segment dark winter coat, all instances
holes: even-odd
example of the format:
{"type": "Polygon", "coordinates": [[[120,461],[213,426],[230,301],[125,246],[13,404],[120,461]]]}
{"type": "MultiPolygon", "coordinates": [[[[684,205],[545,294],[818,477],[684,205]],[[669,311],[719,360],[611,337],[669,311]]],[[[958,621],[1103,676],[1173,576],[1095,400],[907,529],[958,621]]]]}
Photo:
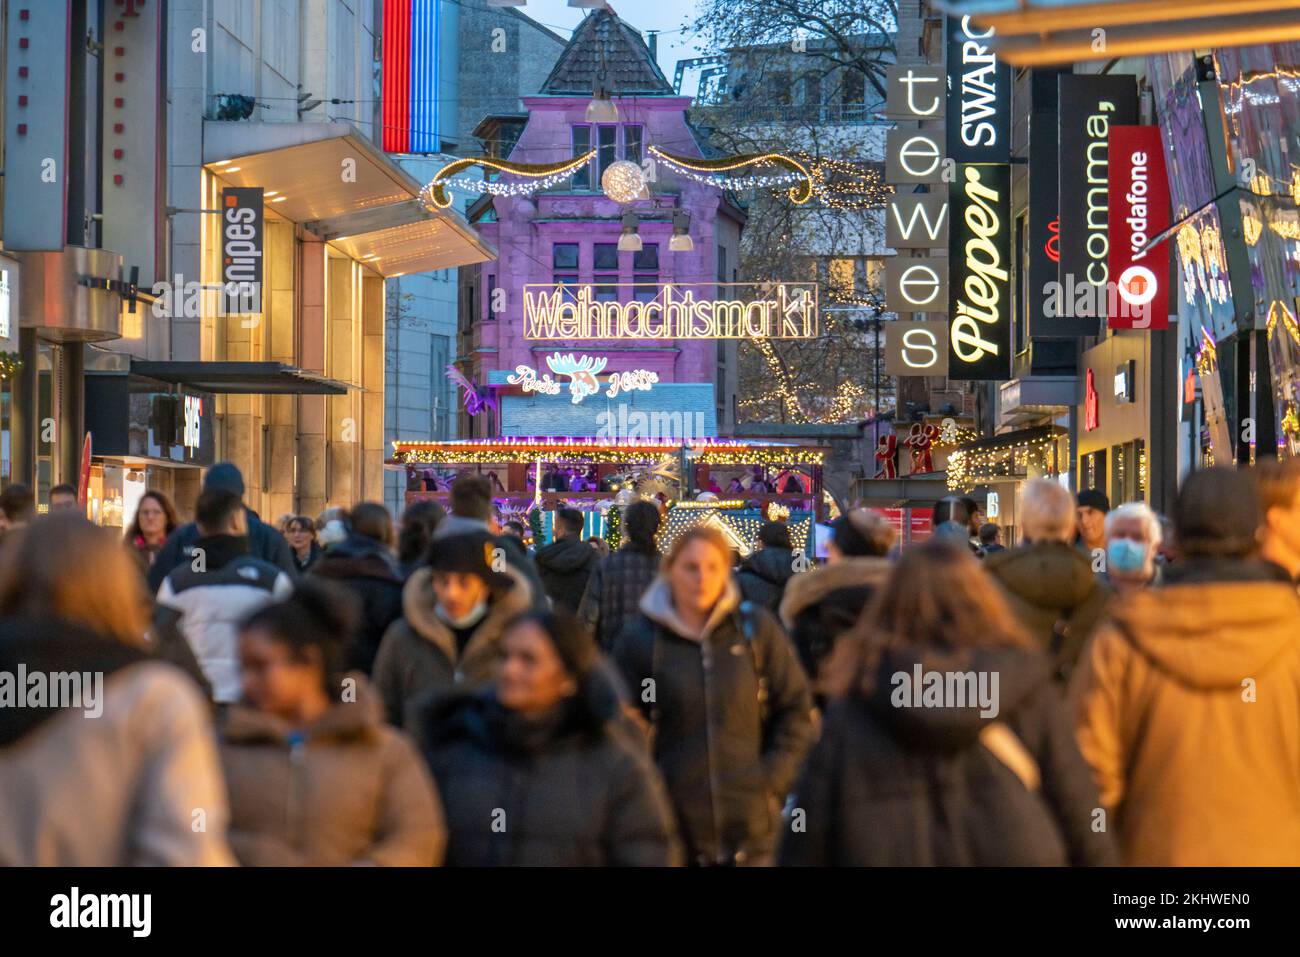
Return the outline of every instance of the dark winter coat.
{"type": "Polygon", "coordinates": [[[1061,680],[1068,679],[1088,639],[1099,622],[1113,595],[1112,590],[1097,580],[1092,568],[1090,556],[1063,542],[1042,541],[1019,546],[988,556],[983,566],[1002,585],[1014,611],[1052,661],[1054,673],[1061,680]]]}
{"type": "Polygon", "coordinates": [[[815,736],[808,685],[795,653],[776,620],[765,610],[750,606],[742,609],[738,585],[731,581],[701,634],[692,634],[673,610],[667,582],[661,578],[652,585],[641,601],[641,614],[630,622],[616,642],[613,659],[654,730],[654,754],[672,800],[690,863],[703,864],[769,864],[781,805],[815,736]],[[654,688],[654,703],[645,702],[645,688],[654,688]]]}
{"type": "Polygon", "coordinates": [[[628,621],[639,613],[639,601],[657,576],[663,557],[656,551],[646,551],[626,546],[599,562],[592,572],[579,609],[579,617],[593,632],[600,647],[608,652],[628,621]]]}
{"type": "MultiPolygon", "coordinates": [[[[495,543],[503,550],[506,562],[523,576],[528,583],[533,609],[540,611],[549,611],[550,603],[540,579],[532,557],[520,539],[512,535],[497,535],[495,543]]],[[[437,549],[441,540],[463,534],[482,531],[492,533],[486,522],[449,514],[438,526],[434,533],[430,549],[437,549]]],[[[408,580],[417,567],[428,562],[423,561],[405,571],[408,580]]]]}
{"type": "Polygon", "coordinates": [[[777,613],[787,584],[795,573],[795,552],[781,548],[765,547],[745,558],[736,575],[737,581],[744,599],[773,613],[777,613]]]}
{"type": "MultiPolygon", "coordinates": [[[[273,527],[261,521],[255,512],[245,507],[250,555],[285,570],[291,580],[296,580],[298,573],[293,551],[281,533],[273,527]]],[[[149,569],[147,578],[151,593],[156,594],[167,574],[179,565],[190,562],[192,548],[201,535],[194,521],[178,527],[167,539],[149,569]]]]}
{"type": "Polygon", "coordinates": [[[866,605],[893,568],[891,562],[883,557],[853,556],[809,570],[794,577],[786,587],[780,607],[780,618],[792,640],[815,691],[820,693],[822,668],[839,637],[855,625],[866,605]]]}
{"type": "Polygon", "coordinates": [[[616,865],[663,866],[680,863],[680,848],[675,838],[673,814],[659,777],[642,744],[632,739],[603,712],[594,711],[583,701],[569,699],[545,720],[527,721],[501,707],[492,689],[430,697],[418,704],[413,728],[440,789],[449,831],[447,865],[599,866],[616,865]]]}
{"type": "Polygon", "coordinates": [[[365,536],[353,534],[343,541],[330,547],[312,567],[310,574],[315,578],[337,583],[351,592],[359,601],[360,619],[358,629],[349,642],[347,668],[371,675],[380,643],[388,627],[402,615],[403,580],[390,553],[381,543],[365,536]]]}
{"type": "Polygon", "coordinates": [[[561,538],[537,549],[533,557],[545,592],[555,605],[566,607],[570,613],[576,613],[580,604],[590,576],[599,561],[599,555],[591,545],[578,538],[561,538]]]}
{"type": "Polygon", "coordinates": [[[381,698],[388,721],[400,727],[405,725],[410,705],[419,697],[433,690],[448,691],[458,684],[473,688],[487,682],[500,655],[500,643],[506,624],[531,606],[529,588],[521,573],[507,564],[507,572],[514,580],[512,587],[491,595],[487,613],[476,627],[463,652],[459,654],[453,631],[435,612],[436,600],[432,587],[432,570],[423,567],[412,574],[403,589],[403,616],[392,623],[383,637],[375,661],[372,681],[381,698]]]}
{"type": "Polygon", "coordinates": [[[1118,862],[1110,833],[1093,827],[1099,796],[1076,743],[1066,709],[1043,655],[1017,649],[974,649],[957,658],[934,659],[917,647],[885,651],[877,668],[874,690],[835,701],[827,715],[821,737],[801,775],[793,801],[803,827],[784,827],[779,859],[783,865],[959,866],[964,865],[1112,865],[1118,862]],[[979,703],[971,707],[917,707],[896,675],[912,677],[918,665],[926,672],[968,671],[997,676],[996,715],[982,717],[979,703]]]}

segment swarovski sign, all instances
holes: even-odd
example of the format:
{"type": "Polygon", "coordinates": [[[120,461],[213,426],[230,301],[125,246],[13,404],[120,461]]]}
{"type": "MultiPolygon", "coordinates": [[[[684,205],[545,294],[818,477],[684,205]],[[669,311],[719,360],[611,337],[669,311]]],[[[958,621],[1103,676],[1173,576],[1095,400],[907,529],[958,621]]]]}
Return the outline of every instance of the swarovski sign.
{"type": "Polygon", "coordinates": [[[947,20],[947,54],[950,103],[947,113],[948,157],[958,163],[1008,163],[1010,159],[1010,97],[1011,75],[1009,66],[997,58],[987,43],[995,35],[992,28],[983,29],[973,24],[969,16],[953,17],[947,20]]]}

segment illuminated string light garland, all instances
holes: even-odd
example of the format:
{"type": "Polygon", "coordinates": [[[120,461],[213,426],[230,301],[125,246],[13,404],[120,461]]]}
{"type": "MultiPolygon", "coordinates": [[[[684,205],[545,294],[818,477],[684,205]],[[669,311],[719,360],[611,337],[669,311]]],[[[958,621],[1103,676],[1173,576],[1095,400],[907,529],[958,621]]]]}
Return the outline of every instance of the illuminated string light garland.
{"type": "MultiPolygon", "coordinates": [[[[597,152],[594,148],[581,156],[547,164],[526,164],[481,157],[460,158],[443,166],[429,183],[422,188],[419,195],[421,202],[432,210],[446,209],[453,204],[444,187],[457,173],[475,166],[479,166],[535,180],[550,179],[553,183],[568,175],[593,158],[597,152]]],[[[533,185],[530,191],[543,188],[539,185],[533,185]]],[[[526,184],[505,184],[511,186],[526,184]]]]}
{"type": "Polygon", "coordinates": [[[969,491],[975,487],[995,479],[1020,477],[1030,466],[1046,470],[1051,452],[1058,440],[1058,436],[1048,436],[992,449],[958,449],[949,454],[946,472],[946,484],[949,491],[969,491]]]}
{"type": "Polygon", "coordinates": [[[650,146],[648,151],[675,171],[684,173],[724,173],[751,166],[772,165],[780,166],[797,175],[797,185],[791,187],[787,193],[792,202],[799,205],[809,202],[813,194],[813,179],[807,168],[792,157],[780,153],[746,154],[712,160],[691,158],[668,153],[656,146],[650,146]]]}
{"type": "MultiPolygon", "coordinates": [[[[392,463],[402,465],[466,464],[531,464],[541,461],[566,464],[593,463],[627,464],[644,463],[681,453],[682,444],[632,440],[610,441],[584,437],[503,437],[491,439],[471,439],[442,442],[394,441],[392,463]]],[[[762,445],[715,438],[686,446],[694,452],[692,458],[697,464],[727,465],[823,465],[825,458],[824,449],[782,445],[762,445]]]]}

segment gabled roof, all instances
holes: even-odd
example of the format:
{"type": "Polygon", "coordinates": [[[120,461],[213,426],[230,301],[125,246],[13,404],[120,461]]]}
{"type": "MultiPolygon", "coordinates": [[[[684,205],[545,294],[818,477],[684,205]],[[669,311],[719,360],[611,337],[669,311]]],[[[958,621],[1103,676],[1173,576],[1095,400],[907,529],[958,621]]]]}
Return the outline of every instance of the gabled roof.
{"type": "Polygon", "coordinates": [[[539,92],[551,95],[591,95],[597,75],[604,69],[608,89],[613,96],[630,95],[674,95],[673,89],[651,55],[639,32],[619,18],[613,10],[607,7],[595,11],[579,25],[539,92]]]}

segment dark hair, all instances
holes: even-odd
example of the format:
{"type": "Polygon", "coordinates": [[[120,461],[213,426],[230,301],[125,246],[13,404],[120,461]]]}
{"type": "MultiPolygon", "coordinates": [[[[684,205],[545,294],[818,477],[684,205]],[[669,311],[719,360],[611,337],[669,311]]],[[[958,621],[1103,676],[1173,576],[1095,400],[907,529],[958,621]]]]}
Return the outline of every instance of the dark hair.
{"type": "Polygon", "coordinates": [[[1107,495],[1101,489],[1089,488],[1080,491],[1077,496],[1077,507],[1089,507],[1105,513],[1110,512],[1110,503],[1107,495]]]}
{"type": "Polygon", "coordinates": [[[526,530],[525,525],[521,522],[512,518],[504,523],[503,528],[516,530],[522,538],[526,530]]]}
{"type": "Polygon", "coordinates": [[[593,730],[602,726],[616,715],[620,707],[619,691],[602,674],[599,651],[589,631],[583,627],[575,616],[561,605],[550,611],[527,611],[509,621],[502,631],[503,637],[519,627],[532,624],[542,631],[560,659],[566,672],[575,680],[578,690],[573,699],[574,713],[579,720],[593,730]]]}
{"type": "Polygon", "coordinates": [[[492,518],[492,489],[487,479],[477,475],[465,475],[457,479],[451,486],[449,502],[451,512],[458,517],[476,519],[486,522],[492,518]]]}
{"type": "Polygon", "coordinates": [[[76,487],[69,483],[59,483],[50,488],[50,497],[52,498],[56,495],[69,495],[75,498],[77,495],[77,491],[76,487]]]}
{"type": "Polygon", "coordinates": [[[165,535],[170,535],[179,524],[177,513],[174,506],[170,500],[163,492],[156,490],[149,490],[142,494],[138,503],[135,516],[125,535],[126,541],[131,542],[142,534],[139,521],[139,508],[146,500],[151,499],[158,503],[165,516],[165,535]]]}
{"type": "Polygon", "coordinates": [[[1000,531],[999,527],[994,523],[983,523],[979,529],[978,536],[981,544],[986,545],[993,544],[998,537],[1000,531]]]}
{"type": "Polygon", "coordinates": [[[306,515],[296,515],[289,518],[285,524],[285,532],[298,530],[310,532],[315,539],[317,532],[315,520],[306,515]]]}
{"type": "Polygon", "coordinates": [[[231,518],[242,506],[242,498],[231,491],[218,488],[204,490],[198,497],[195,508],[195,521],[200,531],[205,534],[218,534],[225,530],[231,518]]]}
{"type": "Polygon", "coordinates": [[[391,544],[393,537],[392,517],[385,505],[373,502],[364,502],[355,506],[349,514],[348,521],[352,532],[386,545],[391,544]]]}
{"type": "Polygon", "coordinates": [[[558,523],[568,534],[580,535],[583,530],[585,522],[583,513],[576,509],[566,507],[556,511],[556,518],[558,523]]]}
{"type": "Polygon", "coordinates": [[[402,516],[397,546],[399,560],[403,565],[422,560],[427,552],[434,533],[438,526],[446,516],[446,511],[441,504],[432,500],[419,500],[407,507],[402,516]]]}
{"type": "Polygon", "coordinates": [[[1253,556],[1259,547],[1258,533],[1264,516],[1258,479],[1254,469],[1239,469],[1228,466],[1215,466],[1208,469],[1193,472],[1186,477],[1175,499],[1173,519],[1180,557],[1241,559],[1253,556]]]}
{"type": "Polygon", "coordinates": [[[287,647],[295,661],[306,661],[308,649],[319,649],[326,692],[332,695],[337,692],[340,680],[347,668],[347,649],[360,620],[358,602],[351,591],[344,589],[330,589],[308,578],[300,580],[287,598],[261,607],[243,621],[240,631],[262,630],[278,643],[287,647]]]}
{"type": "Polygon", "coordinates": [[[793,547],[788,526],[784,522],[768,521],[761,526],[758,535],[758,540],[766,547],[791,550],[793,547]]]}
{"type": "Polygon", "coordinates": [[[626,531],[627,547],[648,554],[653,554],[657,552],[655,537],[659,528],[661,519],[658,508],[650,502],[639,500],[626,507],[623,516],[623,527],[626,531]]]}
{"type": "Polygon", "coordinates": [[[948,496],[938,501],[933,511],[932,522],[932,527],[936,528],[945,522],[952,521],[964,526],[968,525],[972,514],[967,504],[970,499],[954,496],[948,496]]]}
{"type": "Polygon", "coordinates": [[[31,520],[35,514],[35,500],[32,490],[26,485],[19,483],[10,483],[0,493],[0,509],[11,522],[25,520],[31,520]]]}

